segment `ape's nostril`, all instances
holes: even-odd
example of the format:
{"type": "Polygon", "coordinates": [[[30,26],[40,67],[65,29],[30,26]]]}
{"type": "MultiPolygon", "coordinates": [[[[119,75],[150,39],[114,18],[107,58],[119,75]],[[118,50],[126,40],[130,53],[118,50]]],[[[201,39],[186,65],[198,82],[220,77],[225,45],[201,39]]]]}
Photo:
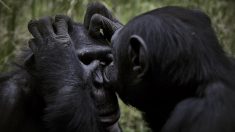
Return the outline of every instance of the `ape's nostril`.
{"type": "Polygon", "coordinates": [[[87,65],[91,64],[91,63],[94,59],[94,58],[90,56],[80,55],[82,56],[78,56],[80,61],[84,64],[87,65]]]}
{"type": "Polygon", "coordinates": [[[112,63],[113,61],[113,55],[111,54],[107,54],[106,56],[100,59],[101,63],[101,65],[107,66],[108,65],[112,63]]]}
{"type": "Polygon", "coordinates": [[[81,62],[86,65],[88,65],[92,63],[92,62],[96,60],[100,61],[100,65],[102,66],[106,66],[110,64],[113,60],[113,55],[110,53],[104,52],[100,52],[97,51],[93,52],[87,52],[78,54],[78,57],[81,62]]]}

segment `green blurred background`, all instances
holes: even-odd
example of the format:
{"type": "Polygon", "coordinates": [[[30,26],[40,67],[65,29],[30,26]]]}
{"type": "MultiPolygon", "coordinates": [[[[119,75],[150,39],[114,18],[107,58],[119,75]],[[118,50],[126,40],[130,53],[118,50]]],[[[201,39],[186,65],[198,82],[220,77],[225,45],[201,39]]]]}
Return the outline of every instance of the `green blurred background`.
{"type": "MultiPolygon", "coordinates": [[[[32,19],[36,19],[40,17],[45,16],[59,14],[65,14],[71,16],[76,21],[83,22],[83,19],[87,4],[95,0],[0,0],[0,72],[12,70],[9,67],[9,63],[13,61],[22,49],[27,47],[27,40],[31,37],[27,30],[27,23],[32,19]]],[[[196,8],[200,9],[204,11],[211,17],[214,28],[215,29],[221,44],[225,50],[230,56],[235,54],[235,0],[99,0],[103,3],[108,7],[119,20],[125,24],[132,18],[137,15],[142,13],[156,8],[165,6],[170,5],[175,5],[187,7],[192,8],[196,8]]],[[[125,132],[146,132],[150,131],[144,123],[140,114],[137,110],[131,107],[125,106],[120,100],[121,110],[122,114],[120,122],[124,131],[125,132]]]]}

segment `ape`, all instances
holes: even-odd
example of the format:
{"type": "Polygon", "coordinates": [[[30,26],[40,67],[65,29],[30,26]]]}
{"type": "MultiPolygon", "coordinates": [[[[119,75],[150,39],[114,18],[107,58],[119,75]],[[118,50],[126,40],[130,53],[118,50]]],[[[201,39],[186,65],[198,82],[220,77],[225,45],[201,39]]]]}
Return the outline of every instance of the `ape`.
{"type": "Polygon", "coordinates": [[[172,132],[235,132],[235,84],[234,80],[235,78],[234,61],[226,55],[219,44],[216,36],[212,28],[209,17],[201,11],[187,9],[180,7],[163,7],[143,14],[134,18],[126,25],[115,32],[109,27],[115,26],[115,22],[104,17],[98,12],[92,16],[89,29],[93,36],[98,35],[97,31],[101,29],[112,37],[111,42],[114,59],[114,64],[105,70],[107,75],[110,76],[110,69],[117,69],[117,77],[111,78],[107,77],[107,83],[116,81],[118,86],[116,90],[123,101],[141,110],[144,114],[146,119],[153,131],[172,132]],[[113,31],[116,33],[112,36],[113,31]]]}
{"type": "Polygon", "coordinates": [[[29,30],[35,38],[28,42],[34,54],[28,53],[25,63],[24,69],[20,69],[15,72],[0,76],[0,131],[7,132],[14,132],[18,131],[27,132],[81,132],[120,131],[117,122],[119,118],[119,109],[116,96],[112,90],[103,85],[103,78],[102,71],[106,65],[112,61],[111,51],[106,41],[102,39],[95,40],[88,36],[87,32],[82,24],[75,23],[65,16],[57,16],[53,25],[56,31],[47,28],[52,26],[52,20],[49,16],[36,21],[29,22],[29,30]],[[67,39],[69,35],[72,40],[67,39]],[[67,22],[69,23],[67,28],[67,22]]]}

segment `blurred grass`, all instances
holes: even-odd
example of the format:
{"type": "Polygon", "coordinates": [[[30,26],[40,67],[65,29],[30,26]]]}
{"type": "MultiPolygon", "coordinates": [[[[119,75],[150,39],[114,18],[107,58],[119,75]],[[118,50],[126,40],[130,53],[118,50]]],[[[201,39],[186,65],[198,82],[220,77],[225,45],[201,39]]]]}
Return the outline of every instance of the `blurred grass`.
{"type": "MultiPolygon", "coordinates": [[[[95,0],[26,0],[0,0],[0,71],[5,71],[12,70],[8,67],[9,62],[13,60],[23,46],[23,48],[27,47],[27,40],[31,37],[27,30],[27,23],[32,19],[36,19],[40,17],[45,16],[59,14],[64,14],[68,15],[72,17],[77,21],[83,22],[84,13],[86,9],[86,5],[90,2],[95,0]]],[[[160,7],[170,5],[175,5],[193,8],[198,8],[204,11],[211,17],[213,25],[215,29],[221,44],[229,55],[234,55],[235,51],[235,1],[233,0],[134,0],[130,1],[124,0],[100,0],[111,9],[114,14],[125,24],[129,20],[135,16],[141,13],[160,7]]],[[[137,110],[131,107],[126,106],[120,101],[121,111],[122,113],[120,122],[124,131],[125,132],[148,132],[149,130],[144,123],[140,114],[137,110]]]]}
{"type": "Polygon", "coordinates": [[[123,132],[150,132],[150,130],[147,126],[146,122],[144,122],[141,115],[139,111],[133,107],[125,105],[121,100],[119,100],[119,104],[121,109],[121,116],[120,121],[119,121],[121,126],[123,130],[123,132]]]}

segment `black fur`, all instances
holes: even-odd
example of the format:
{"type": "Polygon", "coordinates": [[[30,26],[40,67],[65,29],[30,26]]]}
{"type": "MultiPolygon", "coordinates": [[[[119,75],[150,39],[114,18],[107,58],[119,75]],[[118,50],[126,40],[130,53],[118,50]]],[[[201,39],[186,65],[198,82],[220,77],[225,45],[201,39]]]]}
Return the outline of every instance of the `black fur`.
{"type": "Polygon", "coordinates": [[[120,86],[117,91],[121,98],[125,102],[138,108],[144,113],[146,120],[154,132],[160,131],[165,132],[234,132],[235,130],[235,78],[234,61],[226,55],[222,49],[212,28],[210,20],[208,16],[199,10],[192,10],[179,7],[164,7],[148,12],[136,17],[132,20],[113,36],[113,48],[114,58],[118,71],[118,83],[120,86]],[[150,67],[139,84],[132,84],[136,80],[131,77],[132,73],[131,65],[128,56],[129,39],[131,35],[139,35],[145,42],[148,50],[147,59],[150,67]]]}

